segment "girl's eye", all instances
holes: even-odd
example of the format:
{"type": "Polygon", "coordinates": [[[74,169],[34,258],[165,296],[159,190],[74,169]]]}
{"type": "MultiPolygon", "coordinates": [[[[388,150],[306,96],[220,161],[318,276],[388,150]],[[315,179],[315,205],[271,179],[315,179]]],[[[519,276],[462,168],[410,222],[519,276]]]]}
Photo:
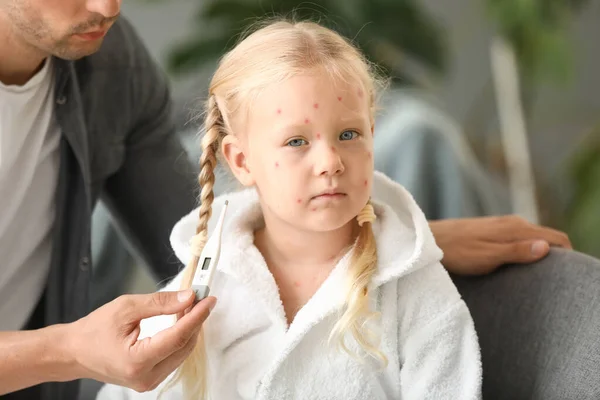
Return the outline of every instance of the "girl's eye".
{"type": "Polygon", "coordinates": [[[287,145],[293,147],[298,147],[307,144],[306,140],[297,138],[298,139],[293,139],[288,142],[287,145]]]}
{"type": "Polygon", "coordinates": [[[351,140],[357,137],[358,135],[359,134],[355,131],[351,130],[346,130],[340,134],[340,140],[351,140]]]}

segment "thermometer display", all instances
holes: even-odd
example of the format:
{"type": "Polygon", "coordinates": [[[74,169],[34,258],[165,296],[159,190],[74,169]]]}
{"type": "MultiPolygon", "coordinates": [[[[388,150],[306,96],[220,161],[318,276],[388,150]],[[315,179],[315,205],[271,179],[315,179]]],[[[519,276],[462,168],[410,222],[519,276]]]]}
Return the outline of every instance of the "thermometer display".
{"type": "Polygon", "coordinates": [[[210,289],[220,255],[221,239],[225,214],[227,207],[229,201],[225,200],[223,208],[213,233],[206,243],[201,253],[200,259],[202,263],[199,270],[197,270],[192,281],[192,288],[196,294],[197,302],[204,298],[210,293],[210,289]]]}

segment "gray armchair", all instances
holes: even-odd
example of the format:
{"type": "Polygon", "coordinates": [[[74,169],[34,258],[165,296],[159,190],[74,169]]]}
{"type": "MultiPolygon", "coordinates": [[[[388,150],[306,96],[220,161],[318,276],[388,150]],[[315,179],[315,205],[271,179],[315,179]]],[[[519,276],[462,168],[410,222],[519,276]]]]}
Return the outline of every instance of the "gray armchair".
{"type": "Polygon", "coordinates": [[[526,266],[508,266],[488,276],[472,278],[454,277],[455,282],[468,305],[475,322],[482,353],[483,375],[483,399],[488,400],[533,400],[600,399],[600,261],[580,253],[553,249],[548,257],[534,264],[526,266]]]}

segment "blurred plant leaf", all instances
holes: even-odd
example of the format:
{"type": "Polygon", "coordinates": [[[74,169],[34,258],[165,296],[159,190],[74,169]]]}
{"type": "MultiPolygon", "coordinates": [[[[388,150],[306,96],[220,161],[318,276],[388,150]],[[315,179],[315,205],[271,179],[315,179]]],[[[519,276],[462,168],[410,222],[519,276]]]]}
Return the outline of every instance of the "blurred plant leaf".
{"type": "Polygon", "coordinates": [[[600,142],[600,129],[598,129],[580,146],[580,150],[576,152],[572,160],[570,172],[574,187],[574,195],[569,207],[568,216],[567,231],[576,249],[593,256],[600,257],[600,142]]]}
{"type": "Polygon", "coordinates": [[[366,21],[374,22],[365,26],[358,39],[363,48],[370,49],[372,45],[381,40],[392,43],[403,52],[422,60],[435,69],[440,70],[444,67],[444,56],[445,52],[441,38],[443,34],[439,28],[429,20],[427,16],[413,2],[393,0],[374,0],[361,3],[361,13],[366,21]]]}
{"type": "Polygon", "coordinates": [[[416,75],[414,65],[418,63],[423,65],[424,74],[435,75],[443,71],[445,55],[442,40],[443,36],[434,21],[427,16],[413,0],[354,0],[345,2],[341,0],[323,0],[316,3],[294,0],[214,0],[200,6],[194,21],[200,27],[210,27],[212,35],[208,38],[206,29],[199,29],[183,43],[174,47],[166,62],[171,73],[181,74],[215,61],[237,43],[237,37],[251,24],[265,16],[281,16],[301,20],[314,20],[352,39],[370,60],[378,64],[394,77],[414,83],[416,75]],[[382,57],[381,49],[394,49],[394,56],[382,57]],[[406,58],[413,63],[404,62],[406,58]]]}
{"type": "Polygon", "coordinates": [[[590,1],[586,0],[488,0],[487,4],[491,17],[497,24],[499,32],[511,43],[515,50],[523,75],[533,81],[551,79],[564,82],[570,77],[571,55],[566,34],[568,28],[574,14],[590,1]]]}
{"type": "Polygon", "coordinates": [[[206,56],[211,55],[215,60],[223,53],[223,49],[227,47],[231,39],[222,37],[212,39],[200,38],[193,38],[179,44],[171,51],[169,61],[171,68],[175,68],[180,73],[195,70],[199,65],[203,65],[206,61],[206,56]]]}

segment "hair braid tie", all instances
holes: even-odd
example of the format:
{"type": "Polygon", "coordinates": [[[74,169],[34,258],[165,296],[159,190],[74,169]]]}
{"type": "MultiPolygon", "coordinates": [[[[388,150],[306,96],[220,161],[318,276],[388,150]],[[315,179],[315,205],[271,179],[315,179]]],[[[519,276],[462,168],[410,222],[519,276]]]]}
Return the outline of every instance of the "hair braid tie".
{"type": "Polygon", "coordinates": [[[359,213],[357,216],[357,220],[360,227],[361,226],[367,222],[372,223],[376,218],[373,207],[370,203],[367,203],[359,213]]]}

